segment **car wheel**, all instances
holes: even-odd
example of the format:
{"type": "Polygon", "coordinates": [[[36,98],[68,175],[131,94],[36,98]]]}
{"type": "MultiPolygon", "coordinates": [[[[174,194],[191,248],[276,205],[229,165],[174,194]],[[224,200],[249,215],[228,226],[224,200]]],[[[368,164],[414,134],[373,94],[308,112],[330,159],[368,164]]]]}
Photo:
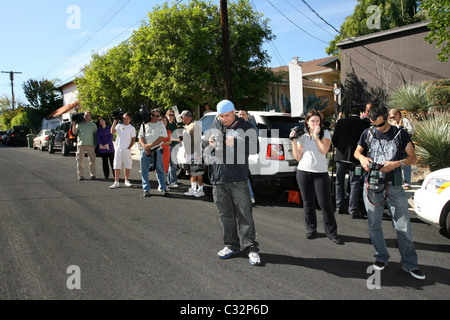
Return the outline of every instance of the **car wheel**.
{"type": "Polygon", "coordinates": [[[449,235],[450,237],[450,212],[447,212],[446,225],[445,225],[447,233],[447,235],[449,235]]]}
{"type": "Polygon", "coordinates": [[[33,143],[33,150],[36,150],[37,148],[34,142],[33,143]]]}
{"type": "Polygon", "coordinates": [[[54,148],[52,143],[50,141],[48,148],[48,152],[50,153],[54,153],[54,148]]]}
{"type": "Polygon", "coordinates": [[[44,151],[45,148],[43,146],[41,142],[40,147],[40,151],[44,151]]]}
{"type": "Polygon", "coordinates": [[[61,155],[64,156],[68,156],[69,152],[68,148],[67,147],[65,142],[63,142],[61,146],[61,155]]]}

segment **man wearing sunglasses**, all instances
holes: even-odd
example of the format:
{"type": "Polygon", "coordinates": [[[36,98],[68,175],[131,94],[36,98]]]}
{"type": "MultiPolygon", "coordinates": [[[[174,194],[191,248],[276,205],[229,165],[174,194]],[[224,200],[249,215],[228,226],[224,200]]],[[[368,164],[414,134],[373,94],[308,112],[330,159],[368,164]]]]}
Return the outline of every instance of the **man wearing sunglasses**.
{"type": "Polygon", "coordinates": [[[401,256],[401,264],[403,269],[417,279],[425,280],[425,275],[419,270],[417,254],[414,247],[411,230],[408,201],[405,192],[402,187],[401,170],[405,165],[411,165],[417,161],[413,144],[407,132],[389,124],[387,120],[388,114],[386,107],[379,105],[374,105],[369,112],[370,121],[373,126],[365,130],[360,137],[354,156],[369,175],[365,180],[363,196],[367,214],[370,238],[375,249],[375,262],[373,266],[376,270],[383,270],[387,264],[390,256],[387,250],[382,229],[382,220],[384,205],[386,203],[392,217],[392,222],[397,233],[398,245],[401,256]],[[377,179],[371,174],[377,164],[377,179]],[[400,184],[396,178],[400,174],[400,184]],[[377,185],[373,187],[373,179],[377,185]]]}
{"type": "Polygon", "coordinates": [[[139,142],[142,148],[140,158],[140,164],[142,183],[143,193],[144,197],[150,197],[149,170],[151,164],[153,163],[156,170],[157,178],[159,185],[158,189],[164,196],[168,190],[166,186],[162,150],[161,146],[165,137],[167,139],[167,131],[163,123],[159,121],[160,117],[160,111],[154,108],[151,112],[151,118],[150,122],[141,124],[138,136],[139,142]]]}

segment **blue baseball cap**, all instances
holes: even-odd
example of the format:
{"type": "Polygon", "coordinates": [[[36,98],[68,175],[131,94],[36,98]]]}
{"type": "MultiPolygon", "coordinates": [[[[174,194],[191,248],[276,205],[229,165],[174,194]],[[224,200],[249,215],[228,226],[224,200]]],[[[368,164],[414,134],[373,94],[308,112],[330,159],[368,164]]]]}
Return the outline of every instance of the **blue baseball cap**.
{"type": "Polygon", "coordinates": [[[217,105],[217,111],[219,114],[226,113],[236,110],[235,109],[234,105],[231,101],[227,100],[221,100],[217,105]]]}

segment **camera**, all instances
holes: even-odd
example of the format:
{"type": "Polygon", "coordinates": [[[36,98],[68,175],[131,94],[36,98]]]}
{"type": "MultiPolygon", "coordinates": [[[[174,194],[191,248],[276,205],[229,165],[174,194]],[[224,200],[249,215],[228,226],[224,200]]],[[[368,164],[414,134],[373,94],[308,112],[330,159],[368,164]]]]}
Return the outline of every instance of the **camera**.
{"type": "Polygon", "coordinates": [[[71,119],[72,123],[74,120],[76,123],[80,123],[84,121],[85,120],[84,115],[84,113],[76,113],[72,115],[71,119]]]}
{"type": "Polygon", "coordinates": [[[114,119],[119,121],[124,119],[123,118],[124,112],[120,109],[118,109],[114,111],[113,112],[112,114],[114,119]]]}
{"type": "Polygon", "coordinates": [[[293,136],[289,135],[289,140],[293,140],[296,139],[305,133],[305,132],[304,128],[299,126],[296,126],[291,129],[291,133],[293,131],[295,131],[295,134],[293,136]]]}
{"type": "Polygon", "coordinates": [[[383,166],[384,165],[376,163],[374,162],[370,162],[368,166],[369,169],[368,186],[370,190],[377,190],[379,189],[379,185],[380,171],[383,166]]]}
{"type": "Polygon", "coordinates": [[[151,121],[151,111],[143,109],[139,110],[141,111],[135,113],[134,116],[134,120],[135,124],[139,125],[142,123],[147,123],[151,121]]]}

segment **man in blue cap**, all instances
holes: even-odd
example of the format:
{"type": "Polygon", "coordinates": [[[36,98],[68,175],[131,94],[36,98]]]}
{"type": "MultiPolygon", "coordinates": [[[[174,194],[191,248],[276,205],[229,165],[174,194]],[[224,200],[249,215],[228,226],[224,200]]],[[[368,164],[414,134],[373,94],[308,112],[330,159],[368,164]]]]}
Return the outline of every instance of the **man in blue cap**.
{"type": "Polygon", "coordinates": [[[252,205],[249,194],[248,181],[249,172],[248,165],[248,155],[258,153],[258,142],[255,130],[250,123],[236,116],[236,111],[232,101],[224,100],[217,104],[218,116],[209,130],[205,134],[203,142],[205,153],[213,156],[210,165],[210,181],[213,186],[213,199],[219,213],[219,219],[223,229],[223,241],[225,246],[218,254],[221,259],[226,259],[236,255],[243,251],[248,253],[249,261],[252,265],[259,265],[261,262],[259,254],[258,244],[255,239],[256,233],[252,213],[252,205]]]}

